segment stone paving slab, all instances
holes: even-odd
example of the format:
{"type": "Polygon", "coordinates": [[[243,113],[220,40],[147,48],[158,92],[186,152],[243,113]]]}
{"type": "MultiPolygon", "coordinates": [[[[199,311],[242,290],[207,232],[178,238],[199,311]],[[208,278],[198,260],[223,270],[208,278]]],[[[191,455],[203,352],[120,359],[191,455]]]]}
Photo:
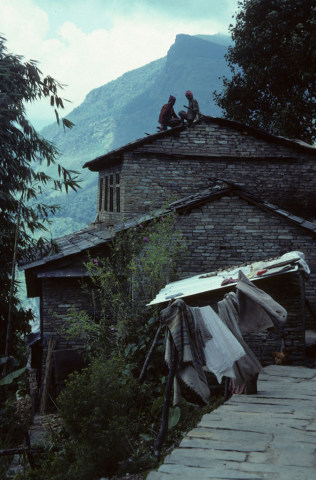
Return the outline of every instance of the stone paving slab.
{"type": "MultiPolygon", "coordinates": [[[[189,448],[197,448],[217,450],[222,450],[242,452],[262,451],[266,451],[266,444],[262,443],[239,443],[237,438],[232,438],[233,441],[215,441],[207,439],[201,438],[186,438],[181,442],[180,447],[189,448]]],[[[232,433],[230,437],[233,437],[232,433]]]]}
{"type": "Polygon", "coordinates": [[[283,480],[316,480],[316,369],[301,367],[268,366],[259,377],[258,388],[258,395],[234,395],[230,400],[213,412],[204,416],[197,428],[191,430],[182,441],[179,447],[166,457],[164,464],[158,470],[149,474],[147,480],[283,480]]]}
{"type": "Polygon", "coordinates": [[[260,380],[264,379],[265,375],[275,376],[279,378],[284,377],[299,378],[300,380],[305,379],[311,379],[316,378],[316,370],[298,366],[294,367],[282,366],[277,366],[277,371],[275,365],[272,365],[265,367],[263,374],[260,374],[260,380]]]}

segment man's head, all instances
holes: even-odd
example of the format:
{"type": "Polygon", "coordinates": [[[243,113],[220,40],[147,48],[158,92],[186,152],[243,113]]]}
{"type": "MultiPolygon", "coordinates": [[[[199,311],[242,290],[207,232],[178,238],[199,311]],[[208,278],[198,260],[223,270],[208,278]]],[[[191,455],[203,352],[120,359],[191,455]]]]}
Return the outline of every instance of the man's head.
{"type": "Polygon", "coordinates": [[[185,95],[188,100],[194,99],[193,98],[193,93],[189,90],[187,91],[186,91],[185,95]]]}
{"type": "Polygon", "coordinates": [[[169,98],[168,103],[172,105],[174,105],[176,101],[176,98],[174,96],[170,95],[169,98]]]}

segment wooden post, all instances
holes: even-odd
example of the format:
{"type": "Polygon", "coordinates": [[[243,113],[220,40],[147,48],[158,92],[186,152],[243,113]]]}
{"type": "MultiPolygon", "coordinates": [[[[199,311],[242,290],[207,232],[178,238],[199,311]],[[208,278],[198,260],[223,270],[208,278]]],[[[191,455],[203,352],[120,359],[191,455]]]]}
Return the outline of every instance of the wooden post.
{"type": "Polygon", "coordinates": [[[31,469],[35,469],[36,467],[34,458],[32,453],[30,453],[31,447],[30,437],[28,431],[25,432],[25,437],[24,441],[26,448],[26,453],[31,469]]]}
{"type": "Polygon", "coordinates": [[[247,395],[257,394],[257,382],[259,374],[257,374],[259,373],[255,374],[251,380],[246,383],[246,388],[245,386],[244,394],[247,395]]]}
{"type": "Polygon", "coordinates": [[[156,333],[153,343],[149,352],[147,356],[140,375],[138,381],[139,384],[141,384],[144,380],[148,364],[151,358],[155,348],[158,343],[162,328],[162,326],[160,325],[156,333]]]}
{"type": "Polygon", "coordinates": [[[176,347],[170,334],[171,350],[171,358],[168,377],[166,387],[162,414],[161,425],[160,429],[154,448],[154,454],[159,460],[160,456],[162,447],[167,433],[168,425],[169,412],[170,400],[173,383],[174,378],[176,370],[177,360],[177,352],[176,347]]]}
{"type": "MultiPolygon", "coordinates": [[[[19,447],[19,448],[10,449],[6,449],[0,450],[0,457],[5,456],[10,456],[19,455],[24,453],[33,455],[46,452],[47,448],[42,447],[36,448],[23,448],[19,447]]],[[[64,448],[62,447],[51,447],[53,448],[49,448],[49,451],[57,452],[62,450],[64,448]]]]}
{"type": "Polygon", "coordinates": [[[225,386],[224,401],[225,403],[228,399],[229,393],[229,387],[230,379],[229,377],[225,377],[225,386]]]}
{"type": "Polygon", "coordinates": [[[45,413],[47,405],[48,392],[50,383],[51,372],[52,368],[52,353],[56,345],[57,341],[56,337],[53,335],[51,335],[48,340],[48,350],[46,360],[45,374],[44,381],[43,390],[41,398],[40,407],[40,413],[41,415],[45,413]]]}

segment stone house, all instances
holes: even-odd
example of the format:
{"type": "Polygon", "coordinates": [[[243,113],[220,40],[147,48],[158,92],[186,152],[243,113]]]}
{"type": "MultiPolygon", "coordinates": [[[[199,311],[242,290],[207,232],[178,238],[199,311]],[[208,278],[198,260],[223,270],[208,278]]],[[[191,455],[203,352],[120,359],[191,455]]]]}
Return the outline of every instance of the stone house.
{"type": "MultiPolygon", "coordinates": [[[[304,143],[270,135],[238,123],[210,117],[191,127],[179,127],[142,138],[86,163],[83,167],[100,173],[96,219],[88,228],[58,239],[59,252],[48,257],[40,257],[19,267],[25,271],[28,297],[38,296],[41,300],[41,333],[57,332],[70,308],[91,310],[91,300],[81,293],[80,280],[87,275],[83,264],[88,258],[88,252],[95,256],[107,255],[109,242],[115,232],[133,225],[139,216],[161,206],[170,199],[174,200],[168,208],[179,213],[180,227],[187,239],[191,253],[181,267],[181,276],[190,276],[265,258],[277,257],[286,251],[300,250],[304,253],[311,270],[310,280],[306,285],[306,297],[311,305],[316,305],[315,285],[316,281],[316,212],[315,174],[316,170],[316,149],[304,143]]],[[[56,349],[64,350],[73,346],[60,337],[56,349]]],[[[308,325],[316,330],[312,316],[307,316],[308,325]]],[[[43,358],[45,363],[45,348],[43,358]]]]}

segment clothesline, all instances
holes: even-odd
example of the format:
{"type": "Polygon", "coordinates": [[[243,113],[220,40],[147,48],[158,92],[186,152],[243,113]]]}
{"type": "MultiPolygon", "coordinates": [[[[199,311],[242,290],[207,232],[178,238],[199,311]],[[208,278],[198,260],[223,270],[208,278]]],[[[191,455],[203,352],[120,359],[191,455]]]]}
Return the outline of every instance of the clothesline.
{"type": "Polygon", "coordinates": [[[205,371],[213,372],[220,384],[224,376],[232,379],[233,388],[241,387],[262,371],[262,366],[245,342],[242,337],[242,333],[258,333],[277,324],[282,331],[281,325],[287,320],[287,313],[285,309],[268,295],[249,281],[242,271],[238,272],[238,281],[236,287],[237,293],[230,292],[218,305],[219,309],[219,315],[209,306],[200,308],[187,306],[182,299],[177,299],[161,312],[161,324],[168,326],[165,359],[170,367],[171,337],[176,346],[178,361],[174,383],[174,404],[179,403],[181,396],[180,384],[184,384],[195,392],[207,404],[210,394],[205,375],[205,371]]]}
{"type": "Polygon", "coordinates": [[[218,316],[211,306],[200,307],[190,307],[181,299],[171,299],[167,308],[161,310],[161,323],[138,381],[143,382],[145,370],[158,339],[162,326],[167,326],[165,360],[169,368],[169,373],[167,381],[163,406],[161,427],[155,445],[155,455],[159,458],[162,446],[167,432],[170,398],[173,384],[174,393],[173,402],[174,407],[180,402],[184,385],[196,394],[204,403],[208,403],[210,396],[210,389],[206,378],[205,371],[214,372],[219,383],[226,377],[225,393],[229,377],[230,378],[232,393],[242,393],[248,384],[255,385],[255,392],[258,375],[263,370],[260,363],[242,337],[242,333],[257,333],[265,329],[276,326],[283,335],[282,325],[287,319],[287,313],[285,309],[264,292],[258,288],[239,269],[236,291],[226,294],[223,300],[218,303],[218,316]]]}

